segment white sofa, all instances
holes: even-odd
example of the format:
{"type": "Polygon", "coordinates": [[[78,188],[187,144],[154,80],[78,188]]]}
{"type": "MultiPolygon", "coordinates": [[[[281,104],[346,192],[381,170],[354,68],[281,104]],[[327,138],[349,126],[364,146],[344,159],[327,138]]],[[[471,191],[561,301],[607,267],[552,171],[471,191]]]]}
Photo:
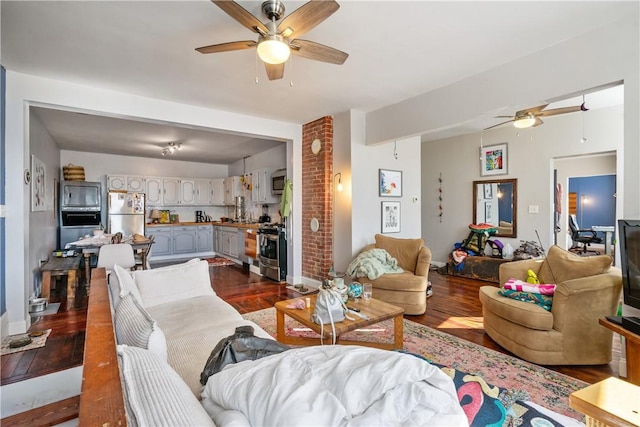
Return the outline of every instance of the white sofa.
{"type": "MultiPolygon", "coordinates": [[[[183,264],[157,269],[131,272],[117,266],[109,282],[109,294],[116,338],[119,369],[125,404],[126,420],[129,425],[181,426],[222,425],[297,425],[304,424],[349,425],[354,424],[467,425],[467,420],[458,402],[453,381],[439,369],[412,355],[356,346],[310,347],[290,350],[255,361],[247,361],[231,365],[211,377],[203,391],[198,379],[212,350],[221,339],[233,334],[239,325],[253,326],[256,336],[271,338],[262,328],[246,320],[212,290],[206,261],[193,260],[183,264]]],[[[96,405],[104,405],[103,396],[90,397],[83,386],[80,409],[80,421],[96,405]]],[[[105,362],[85,364],[84,377],[91,377],[105,362]]],[[[93,425],[104,424],[101,419],[85,422],[93,425]]],[[[93,342],[88,326],[86,343],[93,342]]]]}

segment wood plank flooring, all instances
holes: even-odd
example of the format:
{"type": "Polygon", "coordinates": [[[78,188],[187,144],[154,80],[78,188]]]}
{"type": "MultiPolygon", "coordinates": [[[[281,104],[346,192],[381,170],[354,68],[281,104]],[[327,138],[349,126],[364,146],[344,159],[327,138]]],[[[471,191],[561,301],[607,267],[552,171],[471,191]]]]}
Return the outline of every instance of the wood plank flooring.
{"type": "MultiPolygon", "coordinates": [[[[52,297],[52,302],[61,302],[61,308],[58,314],[38,317],[30,330],[53,329],[44,348],[1,356],[1,384],[5,385],[81,365],[86,319],[86,293],[82,287],[76,297],[76,307],[66,308],[65,286],[58,286],[52,297]]],[[[434,294],[428,301],[426,314],[418,316],[405,316],[408,319],[470,341],[488,348],[507,353],[485,334],[482,325],[481,305],[478,296],[479,287],[491,283],[443,275],[432,270],[429,277],[433,285],[434,294]]],[[[278,301],[300,296],[286,289],[284,284],[278,284],[235,266],[225,267],[215,267],[210,269],[212,286],[216,293],[240,312],[245,313],[271,307],[278,301]]],[[[554,370],[593,384],[612,375],[617,376],[620,353],[620,345],[614,347],[613,361],[609,364],[598,366],[549,366],[554,370]]]]}

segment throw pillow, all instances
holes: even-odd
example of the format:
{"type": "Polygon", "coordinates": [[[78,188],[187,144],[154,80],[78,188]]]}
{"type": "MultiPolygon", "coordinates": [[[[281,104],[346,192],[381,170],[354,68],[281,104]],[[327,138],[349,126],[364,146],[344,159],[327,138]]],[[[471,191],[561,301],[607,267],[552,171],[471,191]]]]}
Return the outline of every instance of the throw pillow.
{"type": "Polygon", "coordinates": [[[208,261],[201,260],[196,262],[190,262],[162,269],[140,270],[134,272],[135,281],[141,296],[141,301],[144,307],[151,307],[166,303],[202,296],[211,296],[215,295],[211,285],[208,261]]]}
{"type": "Polygon", "coordinates": [[[424,244],[424,240],[420,238],[418,239],[402,239],[385,236],[380,234],[375,234],[375,247],[377,248],[384,249],[394,258],[398,261],[398,265],[403,269],[411,272],[415,272],[419,252],[424,244]]]}
{"type": "Polygon", "coordinates": [[[538,273],[538,277],[541,283],[554,284],[562,283],[569,280],[601,274],[605,273],[611,267],[611,257],[607,255],[603,255],[586,257],[582,257],[565,250],[553,244],[549,249],[548,254],[538,273]]]}
{"type": "Polygon", "coordinates": [[[125,402],[127,410],[127,415],[131,425],[150,426],[211,426],[215,425],[202,406],[186,384],[179,376],[166,362],[147,350],[120,344],[117,348],[125,392],[125,402]]]}
{"type": "Polygon", "coordinates": [[[553,299],[551,297],[537,293],[523,292],[505,289],[502,289],[497,293],[502,296],[524,302],[533,303],[539,306],[548,311],[550,311],[552,307],[552,303],[553,299]]]}
{"type": "Polygon", "coordinates": [[[114,269],[119,285],[119,294],[120,298],[121,298],[131,293],[136,300],[140,303],[142,303],[142,298],[139,291],[137,286],[131,274],[131,272],[125,269],[118,265],[114,265],[114,269]]]}
{"type": "Polygon", "coordinates": [[[166,339],[162,330],[158,327],[157,323],[131,294],[127,294],[121,299],[116,310],[115,321],[115,326],[116,336],[118,343],[150,350],[164,360],[167,360],[167,350],[166,339]]]}

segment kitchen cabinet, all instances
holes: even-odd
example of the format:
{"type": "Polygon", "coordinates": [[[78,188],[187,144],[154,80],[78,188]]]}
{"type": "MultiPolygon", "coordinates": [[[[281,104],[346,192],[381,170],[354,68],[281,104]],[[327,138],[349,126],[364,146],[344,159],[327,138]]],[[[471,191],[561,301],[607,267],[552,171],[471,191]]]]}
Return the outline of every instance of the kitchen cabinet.
{"type": "Polygon", "coordinates": [[[145,181],[146,193],[146,201],[147,205],[156,206],[161,206],[163,203],[163,178],[159,177],[146,177],[145,181]]]}
{"type": "Polygon", "coordinates": [[[239,254],[238,237],[238,229],[230,227],[220,227],[220,236],[222,249],[221,251],[223,254],[235,259],[238,259],[239,254]]]}
{"type": "Polygon", "coordinates": [[[211,179],[212,195],[211,204],[216,205],[225,205],[225,179],[211,179]]]}
{"type": "Polygon", "coordinates": [[[212,205],[212,181],[207,179],[194,179],[195,185],[195,190],[194,205],[212,205]]]}
{"type": "Polygon", "coordinates": [[[180,204],[187,205],[195,205],[195,180],[187,179],[180,179],[180,204]]]}
{"type": "Polygon", "coordinates": [[[224,203],[227,205],[233,205],[235,201],[235,196],[242,196],[242,184],[240,176],[232,176],[225,179],[225,196],[224,203]]]}
{"type": "Polygon", "coordinates": [[[277,203],[278,201],[276,197],[271,194],[271,175],[274,171],[270,169],[259,169],[251,173],[252,177],[252,202],[257,203],[277,203]]]}
{"type": "Polygon", "coordinates": [[[195,253],[197,246],[197,226],[176,226],[172,227],[173,237],[173,254],[195,253]]]}
{"type": "Polygon", "coordinates": [[[197,252],[209,252],[213,251],[213,227],[210,225],[205,225],[203,226],[197,226],[197,252]]]}
{"type": "Polygon", "coordinates": [[[176,178],[163,178],[163,205],[178,205],[180,202],[180,179],[176,178]]]}
{"type": "Polygon", "coordinates": [[[145,178],[142,176],[127,176],[127,192],[143,193],[146,191],[145,184],[145,178]]]}
{"type": "Polygon", "coordinates": [[[155,227],[147,229],[149,234],[153,234],[154,238],[154,243],[151,250],[151,257],[154,257],[171,255],[173,251],[172,231],[172,227],[168,226],[164,227],[155,227]]]}
{"type": "Polygon", "coordinates": [[[107,175],[107,185],[108,191],[127,191],[127,177],[124,175],[107,175]]]}

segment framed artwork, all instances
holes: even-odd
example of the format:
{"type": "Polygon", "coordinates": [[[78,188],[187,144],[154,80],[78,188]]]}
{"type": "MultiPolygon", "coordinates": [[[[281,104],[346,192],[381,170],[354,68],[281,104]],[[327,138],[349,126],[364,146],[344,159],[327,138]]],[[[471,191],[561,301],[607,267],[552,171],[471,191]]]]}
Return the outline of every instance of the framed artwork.
{"type": "Polygon", "coordinates": [[[393,170],[379,169],[379,196],[384,197],[402,197],[402,172],[393,170]]]}
{"type": "Polygon", "coordinates": [[[491,199],[493,198],[492,185],[493,184],[484,184],[484,198],[487,199],[491,199]]]}
{"type": "Polygon", "coordinates": [[[31,182],[31,211],[45,211],[46,191],[45,183],[46,171],[46,165],[34,155],[32,155],[31,173],[32,177],[31,182]]]}
{"type": "Polygon", "coordinates": [[[492,202],[485,202],[485,223],[492,224],[493,222],[493,213],[492,206],[493,206],[492,202]]]}
{"type": "Polygon", "coordinates": [[[382,217],[381,229],[382,233],[395,233],[400,232],[400,202],[381,201],[382,211],[381,219],[382,217]]]}
{"type": "Polygon", "coordinates": [[[486,176],[503,175],[508,173],[508,156],[507,143],[500,144],[489,146],[480,147],[480,176],[486,176]]]}

